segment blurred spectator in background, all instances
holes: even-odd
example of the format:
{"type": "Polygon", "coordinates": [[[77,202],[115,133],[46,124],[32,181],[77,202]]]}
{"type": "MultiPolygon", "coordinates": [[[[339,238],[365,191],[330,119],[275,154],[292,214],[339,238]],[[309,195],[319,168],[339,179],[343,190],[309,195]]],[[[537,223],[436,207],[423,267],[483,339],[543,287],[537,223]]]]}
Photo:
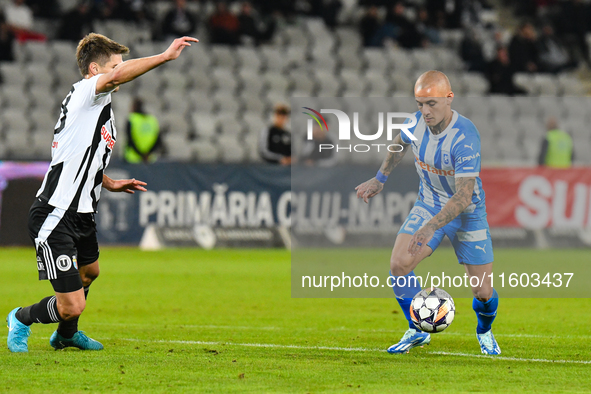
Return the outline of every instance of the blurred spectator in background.
{"type": "Polygon", "coordinates": [[[466,64],[468,68],[468,71],[477,72],[486,72],[486,64],[483,52],[483,46],[478,33],[474,28],[469,27],[465,29],[464,35],[460,47],[460,54],[462,59],[466,64]]]}
{"type": "Polygon", "coordinates": [[[360,19],[359,28],[363,43],[364,47],[378,47],[382,46],[382,43],[380,37],[381,24],[379,20],[378,13],[378,8],[375,6],[370,6],[367,10],[364,16],[360,19]]]}
{"type": "Polygon", "coordinates": [[[175,0],[175,7],[168,11],[163,20],[161,31],[165,39],[169,39],[171,36],[175,38],[185,36],[190,36],[197,29],[197,18],[187,9],[186,0],[175,0]]]}
{"type": "Polygon", "coordinates": [[[559,128],[555,117],[548,118],[546,126],[547,130],[546,135],[542,142],[538,162],[539,165],[553,168],[568,168],[572,166],[574,155],[573,141],[570,135],[559,128]]]}
{"type": "Polygon", "coordinates": [[[44,41],[46,40],[46,36],[40,33],[33,31],[34,24],[33,11],[26,5],[25,0],[13,0],[4,6],[4,11],[6,22],[10,27],[15,35],[16,39],[21,42],[29,40],[35,40],[44,41]]]}
{"type": "Polygon", "coordinates": [[[156,117],[147,113],[144,109],[142,100],[136,97],[132,103],[131,113],[129,114],[126,133],[127,137],[127,142],[124,154],[125,161],[129,163],[152,163],[156,161],[159,156],[162,146],[159,123],[156,117]]]}
{"type": "Polygon", "coordinates": [[[329,144],[334,146],[334,143],[328,134],[327,130],[317,124],[313,124],[313,133],[312,140],[307,139],[307,135],[305,138],[300,158],[300,162],[310,166],[316,165],[326,167],[334,165],[336,162],[337,157],[334,153],[334,149],[320,149],[320,144],[329,144]]]}
{"type": "Polygon", "coordinates": [[[405,7],[403,1],[397,1],[388,11],[386,15],[384,27],[386,30],[386,35],[391,38],[397,41],[401,47],[409,49],[415,48],[423,46],[423,37],[419,32],[416,25],[405,15],[405,7]]]}
{"type": "Polygon", "coordinates": [[[514,84],[514,77],[515,71],[510,61],[506,47],[501,46],[497,48],[496,57],[493,61],[488,64],[487,69],[487,78],[490,84],[489,93],[512,95],[526,94],[525,91],[514,84]]]}
{"type": "Polygon", "coordinates": [[[558,73],[567,69],[576,67],[576,62],[571,61],[568,51],[561,41],[554,33],[553,27],[549,24],[545,24],[542,29],[542,33],[538,41],[540,65],[540,72],[558,73]]]}
{"type": "Polygon", "coordinates": [[[581,0],[570,0],[558,3],[558,11],[554,17],[557,34],[570,49],[571,55],[574,59],[583,59],[591,67],[591,62],[588,45],[586,41],[586,33],[590,30],[591,16],[591,12],[589,4],[585,3],[581,0]]]}
{"type": "Polygon", "coordinates": [[[271,126],[262,130],[259,139],[259,152],[261,156],[266,162],[284,165],[291,165],[291,132],[287,129],[290,113],[290,109],[288,105],[281,103],[275,106],[273,114],[273,122],[271,126]]]}
{"type": "Polygon", "coordinates": [[[225,2],[220,2],[216,4],[216,11],[209,17],[208,24],[210,43],[215,44],[237,45],[239,42],[239,20],[233,13],[229,11],[225,2]]]}
{"type": "Polygon", "coordinates": [[[340,0],[327,0],[323,1],[311,1],[310,3],[319,5],[318,15],[323,19],[327,27],[332,30],[337,26],[337,18],[339,13],[342,8],[343,4],[340,0]]]}
{"type": "Polygon", "coordinates": [[[275,20],[271,17],[265,22],[260,19],[249,2],[243,2],[241,6],[241,11],[238,16],[239,26],[239,33],[242,38],[249,37],[257,46],[260,44],[271,40],[276,28],[275,20]]]}
{"type": "Polygon", "coordinates": [[[517,32],[512,39],[509,46],[509,57],[516,72],[537,72],[539,69],[539,59],[536,32],[534,26],[529,22],[524,22],[520,24],[517,32]]]}
{"type": "Polygon", "coordinates": [[[14,61],[14,36],[11,29],[6,22],[4,15],[0,12],[0,61],[14,61]]]}
{"type": "Polygon", "coordinates": [[[417,25],[417,29],[420,34],[427,39],[430,43],[435,44],[441,44],[441,36],[440,29],[442,26],[437,24],[441,22],[436,20],[434,24],[432,18],[430,18],[428,9],[425,7],[420,7],[418,11],[417,25]]]}
{"type": "Polygon", "coordinates": [[[67,40],[77,42],[89,33],[93,31],[93,16],[91,12],[91,6],[90,1],[84,0],[79,2],[77,6],[62,16],[57,33],[57,38],[61,40],[67,40]]]}
{"type": "Polygon", "coordinates": [[[27,0],[26,2],[33,12],[35,17],[44,18],[48,18],[52,19],[59,18],[60,14],[61,14],[60,5],[58,0],[27,0]]]}

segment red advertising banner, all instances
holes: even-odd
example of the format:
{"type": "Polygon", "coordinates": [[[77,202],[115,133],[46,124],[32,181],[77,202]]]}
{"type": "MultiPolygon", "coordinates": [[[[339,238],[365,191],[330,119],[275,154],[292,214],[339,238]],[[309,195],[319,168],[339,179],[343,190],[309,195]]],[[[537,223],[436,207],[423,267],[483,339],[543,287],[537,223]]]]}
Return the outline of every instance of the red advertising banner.
{"type": "Polygon", "coordinates": [[[480,174],[486,195],[486,202],[489,226],[494,227],[519,227],[529,229],[556,228],[580,229],[591,228],[591,167],[577,167],[569,169],[552,169],[540,167],[538,168],[516,168],[482,169],[480,174]]]}

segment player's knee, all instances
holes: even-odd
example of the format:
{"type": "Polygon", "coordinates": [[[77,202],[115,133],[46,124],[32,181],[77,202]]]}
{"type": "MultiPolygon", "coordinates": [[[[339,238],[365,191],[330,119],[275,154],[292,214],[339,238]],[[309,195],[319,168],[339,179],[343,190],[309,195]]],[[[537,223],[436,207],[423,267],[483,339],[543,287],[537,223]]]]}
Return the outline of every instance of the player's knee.
{"type": "Polygon", "coordinates": [[[97,279],[100,273],[100,270],[98,266],[97,266],[90,269],[85,270],[82,272],[80,274],[83,286],[85,287],[90,286],[90,285],[93,281],[97,279]]]}
{"type": "Polygon", "coordinates": [[[488,301],[492,296],[492,288],[482,286],[484,287],[473,287],[472,290],[474,298],[478,299],[479,301],[484,302],[488,301]]]}
{"type": "Polygon", "coordinates": [[[75,319],[81,315],[85,308],[85,301],[81,301],[70,305],[63,305],[57,309],[60,315],[63,319],[67,321],[75,319]]]}
{"type": "Polygon", "coordinates": [[[412,271],[413,263],[413,256],[410,255],[406,256],[392,255],[390,262],[390,271],[393,276],[403,276],[408,274],[412,271]]]}

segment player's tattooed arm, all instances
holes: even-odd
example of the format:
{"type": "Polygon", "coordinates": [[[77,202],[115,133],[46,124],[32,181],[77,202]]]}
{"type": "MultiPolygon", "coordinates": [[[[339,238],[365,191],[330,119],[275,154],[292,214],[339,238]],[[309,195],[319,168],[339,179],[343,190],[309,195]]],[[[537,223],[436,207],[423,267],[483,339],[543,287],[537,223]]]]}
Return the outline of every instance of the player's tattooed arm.
{"type": "MultiPolygon", "coordinates": [[[[401,151],[393,152],[389,151],[380,168],[380,170],[384,175],[388,176],[403,158],[410,145],[401,140],[400,134],[394,138],[393,143],[402,147],[401,151]]],[[[380,193],[383,189],[383,182],[378,181],[375,177],[359,185],[355,189],[357,192],[357,198],[362,198],[367,204],[370,198],[380,193]]]]}
{"type": "Polygon", "coordinates": [[[475,183],[475,177],[460,177],[456,179],[456,193],[450,199],[439,213],[433,217],[430,221],[414,233],[408,247],[408,252],[412,255],[420,254],[421,248],[430,241],[435,231],[449,223],[470,205],[475,183]]]}
{"type": "Polygon", "coordinates": [[[475,181],[475,177],[459,177],[455,179],[456,185],[456,192],[450,199],[439,213],[432,218],[426,225],[425,227],[431,227],[434,231],[446,225],[454,219],[471,204],[472,195],[474,190],[475,181]]]}

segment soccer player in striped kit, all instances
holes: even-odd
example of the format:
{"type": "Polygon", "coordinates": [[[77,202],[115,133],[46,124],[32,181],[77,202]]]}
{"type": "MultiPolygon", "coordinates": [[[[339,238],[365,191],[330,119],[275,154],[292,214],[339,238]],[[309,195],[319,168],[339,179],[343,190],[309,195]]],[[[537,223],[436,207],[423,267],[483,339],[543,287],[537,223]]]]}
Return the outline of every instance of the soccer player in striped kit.
{"type": "Polygon", "coordinates": [[[104,174],[117,138],[111,103],[111,94],[124,84],[159,66],[178,57],[185,47],[198,40],[191,37],[178,38],[160,55],[122,61],[122,55],[129,52],[128,48],[100,34],[91,33],[80,41],[76,53],[77,63],[83,79],[74,84],[62,104],[59,119],[54,130],[51,164],[29,214],[29,233],[36,247],[39,280],[50,280],[55,294],[27,307],[14,309],[7,315],[8,331],[7,344],[10,352],[28,352],[29,326],[35,323],[59,323],[49,342],[54,349],[74,347],[84,350],[103,350],[103,345],[78,330],[78,319],[85,307],[89,286],[99,275],[99,252],[94,217],[102,188],[115,192],[145,191],[146,183],[133,179],[115,181],[104,174]]]}
{"type": "Polygon", "coordinates": [[[480,150],[480,137],[477,129],[471,121],[450,108],[454,97],[447,75],[438,71],[427,71],[418,78],[414,91],[419,110],[414,114],[416,125],[408,129],[415,139],[401,132],[393,141],[405,148],[399,152],[389,152],[376,176],[356,188],[358,198],[363,198],[365,202],[380,192],[389,175],[407,151],[412,150],[420,183],[418,198],[398,233],[390,260],[391,275],[395,278],[403,276],[405,280],[396,281],[406,286],[394,286],[394,292],[409,324],[409,328],[399,342],[388,348],[388,353],[407,353],[410,349],[430,343],[430,335],[416,329],[410,318],[410,307],[412,299],[421,289],[413,271],[415,267],[438,247],[444,236],[448,236],[453,246],[459,263],[463,265],[469,277],[478,277],[478,286],[473,286],[473,308],[477,317],[476,333],[482,353],[497,355],[501,351],[492,333],[491,326],[497,314],[498,294],[493,288],[491,277],[493,258],[492,242],[486,217],[485,196],[479,176],[481,163],[480,150]]]}

